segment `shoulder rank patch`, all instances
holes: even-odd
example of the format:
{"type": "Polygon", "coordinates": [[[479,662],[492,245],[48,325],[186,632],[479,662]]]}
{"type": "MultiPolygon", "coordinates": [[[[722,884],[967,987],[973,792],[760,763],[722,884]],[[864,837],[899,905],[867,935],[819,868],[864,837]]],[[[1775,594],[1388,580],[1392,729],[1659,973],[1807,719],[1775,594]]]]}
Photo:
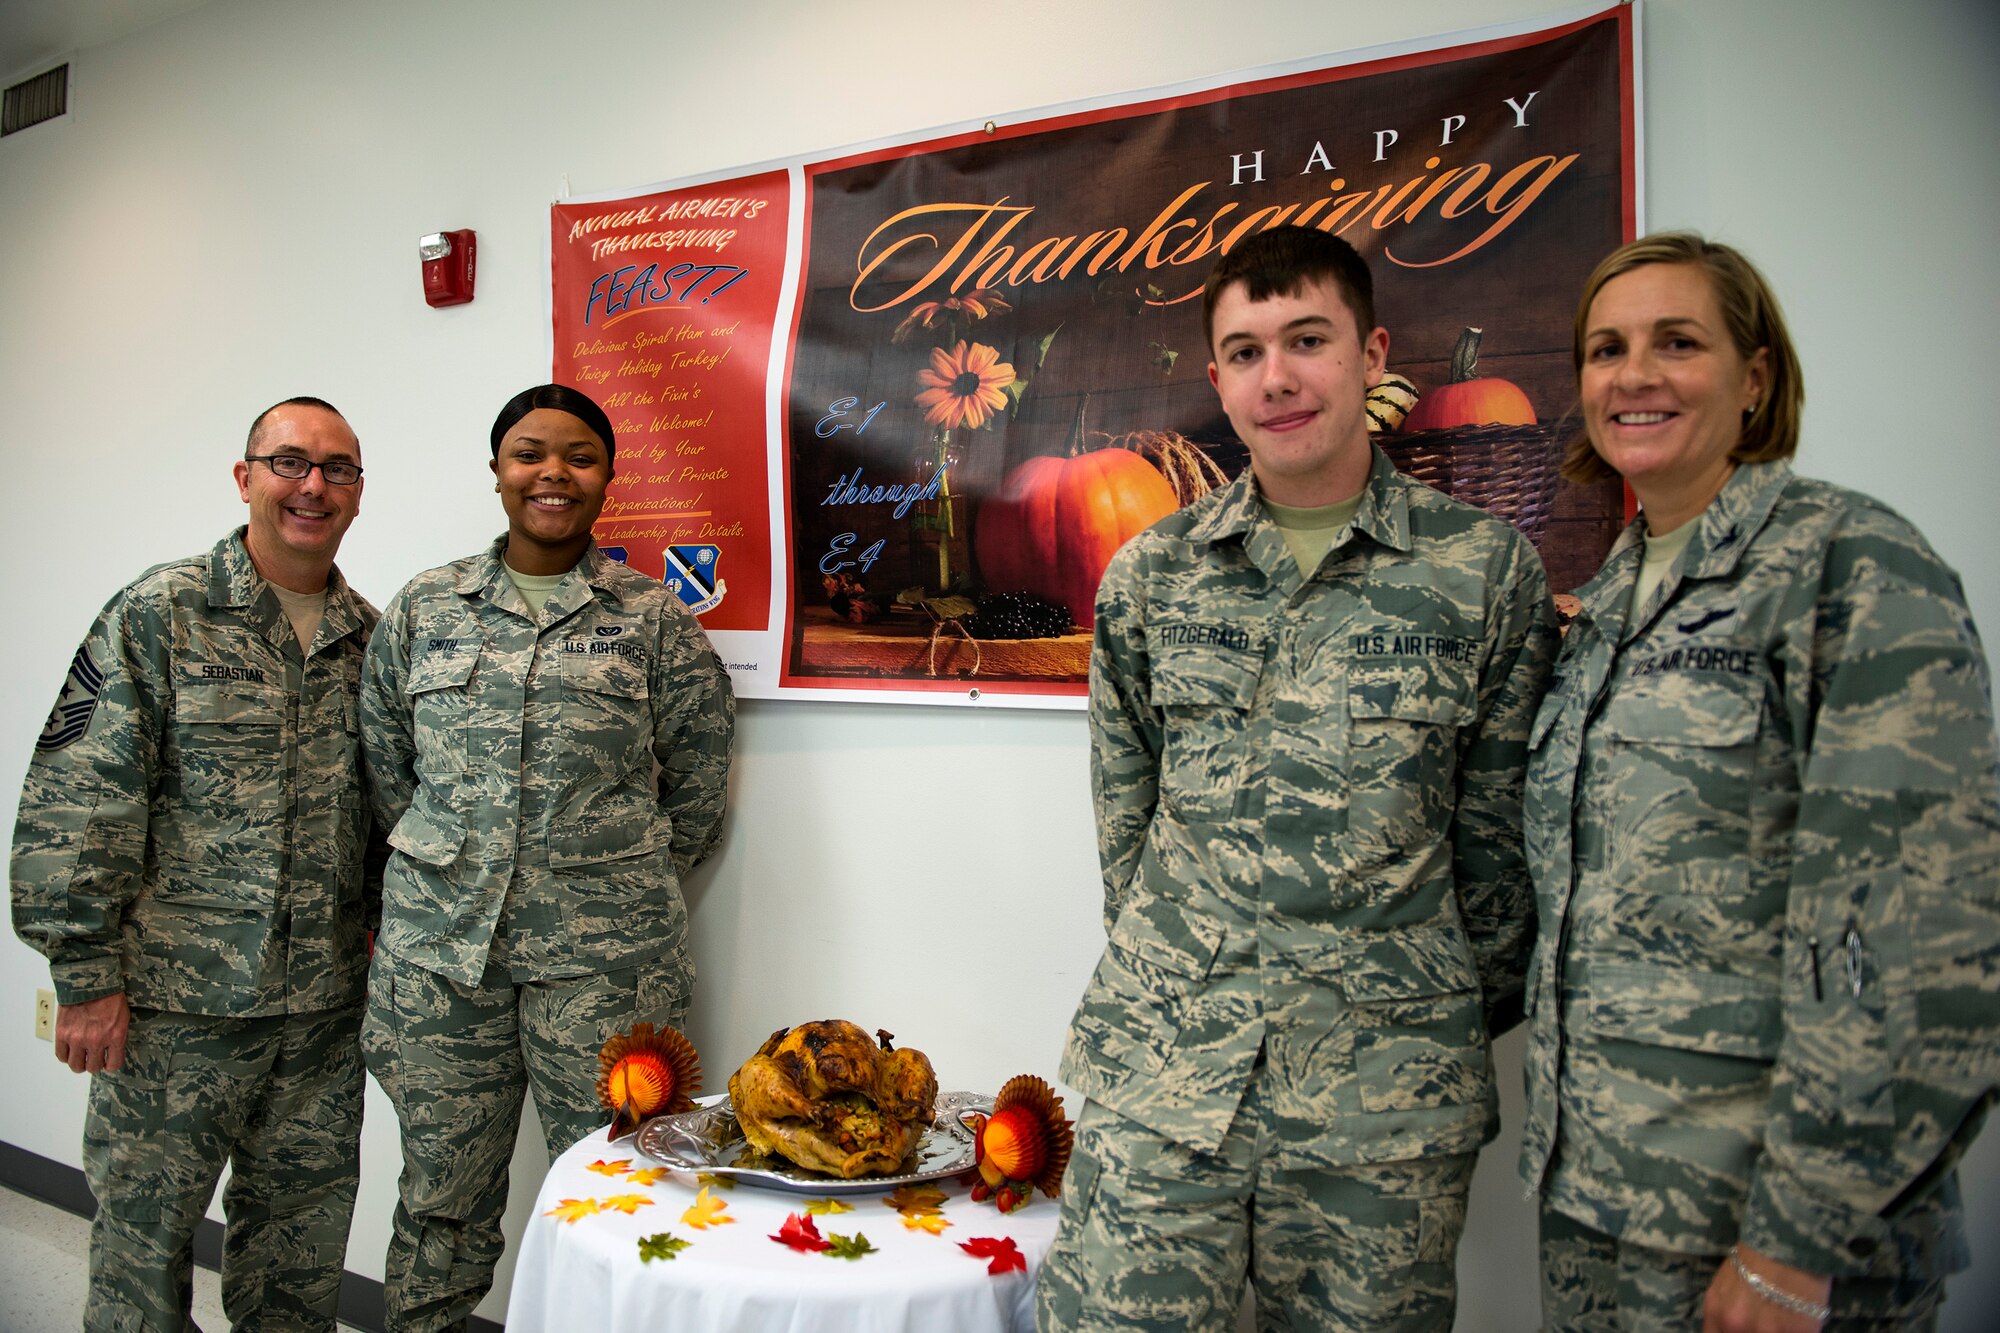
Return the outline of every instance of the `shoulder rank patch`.
{"type": "Polygon", "coordinates": [[[91,657],[86,644],[78,648],[56,703],[36,742],[37,751],[50,752],[62,750],[85,734],[104,683],[104,674],[91,657]]]}

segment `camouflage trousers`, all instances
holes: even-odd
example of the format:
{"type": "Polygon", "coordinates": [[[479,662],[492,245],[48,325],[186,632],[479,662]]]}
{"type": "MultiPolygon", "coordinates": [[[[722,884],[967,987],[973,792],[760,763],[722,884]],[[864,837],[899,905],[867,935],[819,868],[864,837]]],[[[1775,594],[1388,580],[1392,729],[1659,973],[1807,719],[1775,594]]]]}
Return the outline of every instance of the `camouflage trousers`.
{"type": "Polygon", "coordinates": [[[377,950],[371,967],[362,1045],[368,1067],[396,1108],[401,1129],[403,1162],[384,1279],[385,1316],[390,1332],[460,1329],[488,1290],[504,1246],[501,1224],[524,1096],[531,1090],[551,1161],[589,1132],[604,1133],[611,1120],[595,1094],[599,1050],[605,1041],[639,1021],[682,1025],[688,1003],[689,975],[684,961],[673,955],[609,973],[516,985],[504,969],[490,967],[478,987],[466,987],[377,950]]]}
{"type": "MultiPolygon", "coordinates": [[[[1705,1293],[1725,1258],[1663,1250],[1621,1241],[1543,1206],[1540,1215],[1543,1326],[1547,1333],[1681,1333],[1702,1328],[1705,1293]]],[[[1920,1333],[1935,1328],[1942,1291],[1941,1277],[1893,1279],[1836,1279],[1829,1303],[1834,1313],[1822,1327],[1824,1333],[1920,1333]]]]}
{"type": "Polygon", "coordinates": [[[82,1157],[98,1207],[89,1238],[90,1289],[83,1322],[86,1330],[190,1330],[192,1240],[226,1161],[232,1175],[222,1194],[226,1219],[221,1276],[223,1306],[235,1330],[333,1330],[358,1175],[363,1079],[358,1045],[359,1007],[324,1012],[241,1019],[134,1009],[121,1070],[92,1075],[82,1157]]]}
{"type": "Polygon", "coordinates": [[[1450,1328],[1456,1306],[1455,1263],[1475,1154],[1368,1165],[1331,1166],[1292,1158],[1276,1136],[1256,1079],[1217,1153],[1199,1153],[1164,1138],[1092,1101],[1079,1117],[1056,1240],[1037,1277],[1037,1326],[1041,1333],[1098,1333],[1108,1329],[1160,1333],[1232,1333],[1246,1276],[1255,1290],[1259,1330],[1309,1330],[1345,1333],[1430,1333],[1450,1328]]]}

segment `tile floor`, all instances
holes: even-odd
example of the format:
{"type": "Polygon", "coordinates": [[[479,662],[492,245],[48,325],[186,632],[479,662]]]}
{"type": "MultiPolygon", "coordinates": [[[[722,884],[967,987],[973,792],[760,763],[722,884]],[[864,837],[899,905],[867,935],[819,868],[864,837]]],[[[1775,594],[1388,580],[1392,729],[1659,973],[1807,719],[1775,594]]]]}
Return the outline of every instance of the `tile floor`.
{"type": "MultiPolygon", "coordinates": [[[[0,1333],[75,1333],[80,1327],[87,1286],[87,1222],[80,1217],[0,1185],[0,1333]]],[[[229,1326],[221,1307],[218,1276],[212,1271],[197,1265],[194,1270],[193,1319],[205,1333],[225,1333],[229,1326]]]]}

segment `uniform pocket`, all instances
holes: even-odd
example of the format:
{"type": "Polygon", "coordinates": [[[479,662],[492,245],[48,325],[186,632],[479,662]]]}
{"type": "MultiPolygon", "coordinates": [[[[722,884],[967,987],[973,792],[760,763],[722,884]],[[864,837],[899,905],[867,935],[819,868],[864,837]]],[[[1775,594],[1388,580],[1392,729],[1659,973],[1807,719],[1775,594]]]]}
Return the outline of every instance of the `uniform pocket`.
{"type": "Polygon", "coordinates": [[[1165,899],[1142,897],[1131,900],[1117,919],[1097,969],[1073,1023],[1074,1035],[1112,1060],[1144,1073],[1158,1073],[1165,1065],[1178,1038],[1185,1004],[1209,974],[1223,938],[1221,928],[1165,899]]]}
{"type": "Polygon", "coordinates": [[[453,779],[468,768],[472,706],[470,684],[479,660],[478,645],[455,639],[461,645],[456,651],[428,653],[411,666],[406,690],[410,699],[417,774],[420,779],[453,779]]]}
{"type": "Polygon", "coordinates": [[[1622,793],[1647,802],[1649,824],[1660,830],[1700,829],[1706,841],[1721,835],[1746,848],[1763,699],[1761,682],[1755,678],[1684,673],[1654,677],[1613,691],[1596,726],[1600,734],[1612,742],[1617,785],[1622,793]]]}
{"type": "Polygon", "coordinates": [[[1168,650],[1153,660],[1150,702],[1162,712],[1166,724],[1160,770],[1161,801],[1183,818],[1218,820],[1232,816],[1243,791],[1250,758],[1249,715],[1262,670],[1262,654],[1200,655],[1168,650]]]}
{"type": "MultiPolygon", "coordinates": [[[[560,733],[567,773],[595,775],[598,781],[614,781],[633,772],[650,772],[653,725],[648,676],[643,662],[611,654],[589,656],[565,653],[562,663],[564,702],[563,725],[560,733]]],[[[625,646],[623,640],[593,641],[625,646]]]]}
{"type": "Polygon", "coordinates": [[[287,696],[282,688],[255,679],[182,681],[177,688],[174,708],[179,780],[183,799],[196,808],[243,810],[276,806],[282,800],[282,738],[287,696]]]}
{"type": "Polygon", "coordinates": [[[1356,668],[1350,672],[1347,704],[1349,716],[1349,833],[1356,841],[1378,848],[1403,849],[1443,830],[1455,801],[1458,732],[1476,717],[1476,693],[1470,667],[1435,661],[1413,661],[1392,666],[1356,668]]]}
{"type": "Polygon", "coordinates": [[[436,804],[426,788],[420,788],[411,804],[388,835],[389,845],[413,859],[432,866],[447,867],[457,863],[468,835],[466,825],[455,812],[436,804]]]}
{"type": "Polygon", "coordinates": [[[1581,1005],[1571,1002],[1571,1020],[1591,1035],[1648,1046],[1765,1061],[1775,1060],[1784,1033],[1781,999],[1777,984],[1760,980],[1639,964],[1600,964],[1590,967],[1581,1005]]]}
{"type": "Polygon", "coordinates": [[[1344,940],[1338,951],[1339,982],[1350,1003],[1355,1029],[1355,1065],[1361,1106],[1371,1112],[1422,1110],[1482,1100],[1490,1085],[1490,1067],[1476,966],[1463,930],[1454,924],[1384,932],[1344,940]]]}

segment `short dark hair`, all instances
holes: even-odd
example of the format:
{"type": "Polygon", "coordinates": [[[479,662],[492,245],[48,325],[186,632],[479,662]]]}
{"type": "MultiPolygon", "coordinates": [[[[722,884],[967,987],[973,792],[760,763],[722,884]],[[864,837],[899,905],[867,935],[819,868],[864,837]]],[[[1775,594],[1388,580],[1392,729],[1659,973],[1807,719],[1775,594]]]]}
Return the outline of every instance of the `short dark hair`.
{"type": "Polygon", "coordinates": [[[614,431],[606,413],[595,401],[581,391],[568,386],[551,383],[527,389],[511,398],[501,409],[493,424],[490,436],[492,455],[496,460],[502,439],[520,420],[533,411],[544,408],[565,412],[579,419],[600,438],[606,448],[608,458],[615,460],[616,447],[614,431]]]}
{"type": "MultiPolygon", "coordinates": [[[[1768,389],[1746,418],[1730,458],[1744,464],[1794,457],[1798,447],[1804,404],[1803,370],[1774,292],[1759,270],[1738,250],[1688,230],[1653,234],[1625,244],[1602,260],[1587,279],[1573,322],[1573,368],[1580,387],[1590,306],[1609,281],[1651,264],[1680,264],[1695,268],[1709,279],[1730,340],[1739,356],[1747,361],[1766,348],[1768,389]]],[[[1585,485],[1618,476],[1582,432],[1567,442],[1561,469],[1563,478],[1585,485]]]]}
{"type": "Polygon", "coordinates": [[[1357,337],[1364,341],[1376,326],[1372,274],[1366,262],[1348,241],[1313,228],[1285,225],[1255,234],[1238,242],[1217,262],[1204,287],[1202,311],[1204,339],[1212,355],[1214,351],[1214,309],[1223,292],[1233,284],[1242,283],[1251,302],[1298,294],[1315,281],[1331,284],[1356,317],[1357,337]]]}
{"type": "Polygon", "coordinates": [[[260,437],[266,420],[273,412],[286,407],[310,407],[324,410],[345,420],[344,416],[333,405],[321,398],[302,395],[285,399],[268,407],[255,418],[249,430],[244,451],[246,459],[255,454],[260,446],[260,437]]]}

